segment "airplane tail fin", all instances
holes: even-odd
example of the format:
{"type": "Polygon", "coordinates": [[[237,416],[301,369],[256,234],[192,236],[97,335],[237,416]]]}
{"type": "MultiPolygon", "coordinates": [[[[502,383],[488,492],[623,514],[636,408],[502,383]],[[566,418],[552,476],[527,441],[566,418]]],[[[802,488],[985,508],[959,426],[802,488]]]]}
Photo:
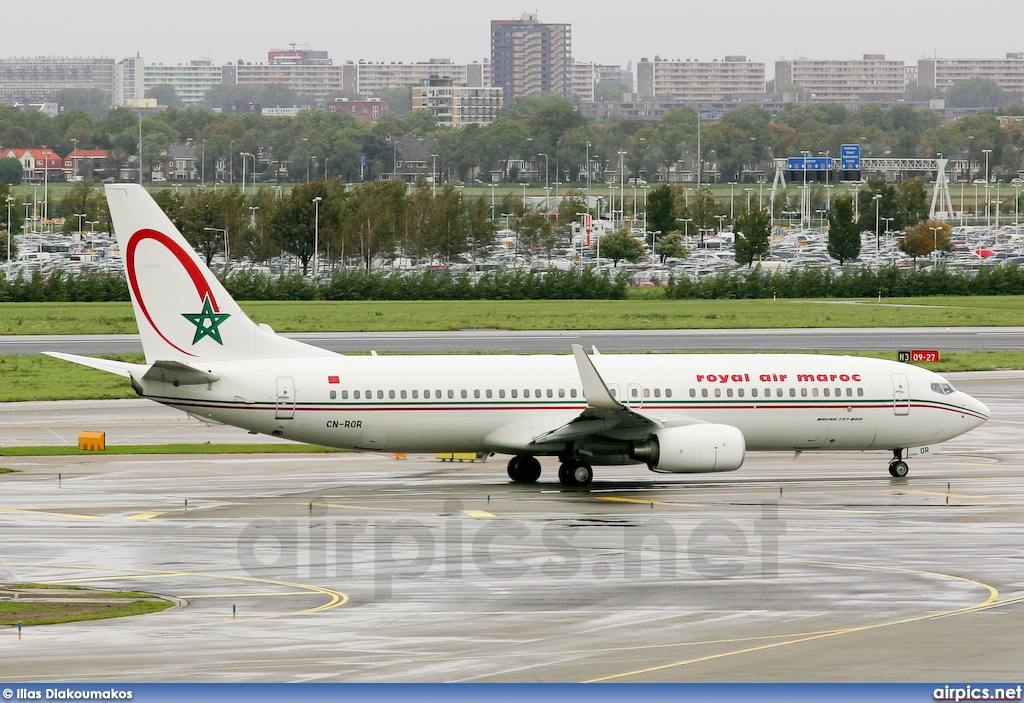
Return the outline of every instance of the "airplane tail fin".
{"type": "Polygon", "coordinates": [[[114,230],[116,234],[147,363],[164,360],[193,364],[198,361],[221,361],[300,356],[335,355],[328,351],[277,335],[268,327],[255,324],[242,310],[144,188],[137,184],[109,184],[105,189],[114,230]]]}

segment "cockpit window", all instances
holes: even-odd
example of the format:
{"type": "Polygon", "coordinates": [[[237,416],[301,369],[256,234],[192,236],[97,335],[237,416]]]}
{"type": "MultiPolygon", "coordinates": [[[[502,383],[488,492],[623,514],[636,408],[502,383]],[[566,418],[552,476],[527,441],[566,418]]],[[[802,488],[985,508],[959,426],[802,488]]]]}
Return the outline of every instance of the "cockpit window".
{"type": "Polygon", "coordinates": [[[948,395],[954,393],[955,389],[949,384],[945,382],[942,386],[943,392],[948,395]]]}
{"type": "Polygon", "coordinates": [[[933,392],[944,395],[948,395],[955,392],[954,388],[948,383],[931,383],[930,387],[933,392]]]}

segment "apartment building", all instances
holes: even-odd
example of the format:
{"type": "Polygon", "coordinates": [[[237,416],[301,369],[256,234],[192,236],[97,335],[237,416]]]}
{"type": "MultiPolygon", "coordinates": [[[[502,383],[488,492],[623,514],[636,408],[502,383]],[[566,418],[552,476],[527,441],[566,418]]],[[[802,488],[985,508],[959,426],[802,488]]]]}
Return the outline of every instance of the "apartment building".
{"type": "Polygon", "coordinates": [[[113,76],[113,97],[112,102],[114,106],[124,106],[135,100],[145,99],[144,70],[145,62],[137,53],[137,56],[123,59],[115,64],[113,76]]]}
{"type": "Polygon", "coordinates": [[[901,95],[906,89],[906,71],[903,61],[887,60],[884,54],[865,54],[861,60],[801,59],[797,60],[780,60],[775,62],[776,90],[783,91],[794,85],[807,91],[810,100],[836,102],[856,100],[862,96],[874,96],[883,97],[901,95]]]}
{"type": "Polygon", "coordinates": [[[723,61],[669,60],[656,56],[653,61],[643,58],[637,65],[637,90],[640,101],[680,101],[693,102],[721,100],[726,95],[741,93],[765,93],[765,64],[750,61],[744,56],[726,56],[723,61]]]}
{"type": "Polygon", "coordinates": [[[918,82],[920,86],[936,88],[945,90],[957,82],[981,77],[994,81],[1004,89],[1013,92],[1024,92],[1024,52],[1006,53],[1005,58],[974,59],[966,58],[944,58],[920,59],[917,64],[918,82]]]}
{"type": "Polygon", "coordinates": [[[194,60],[187,63],[169,64],[148,64],[143,67],[143,87],[145,91],[161,85],[167,85],[173,87],[177,95],[186,106],[199,104],[203,101],[208,90],[222,83],[222,69],[210,60],[194,60]]]}
{"type": "Polygon", "coordinates": [[[0,102],[8,105],[50,102],[57,92],[66,89],[92,89],[101,90],[112,96],[114,88],[114,72],[115,60],[111,58],[85,57],[14,57],[0,59],[0,102]]]}
{"type": "Polygon", "coordinates": [[[491,52],[492,86],[502,88],[506,106],[521,96],[539,93],[552,93],[570,96],[572,67],[571,48],[571,24],[539,23],[536,14],[523,14],[519,20],[491,20],[491,52]]]}
{"type": "Polygon", "coordinates": [[[425,62],[404,63],[400,62],[378,63],[361,61],[345,65],[347,90],[357,93],[364,97],[379,97],[383,89],[411,87],[419,85],[433,78],[449,79],[457,86],[485,87],[490,85],[491,79],[490,65],[488,61],[457,64],[446,58],[432,58],[425,62]]]}
{"type": "Polygon", "coordinates": [[[439,124],[459,127],[471,124],[485,125],[496,121],[502,102],[502,88],[458,86],[450,79],[440,78],[430,78],[421,85],[412,87],[412,110],[421,109],[429,110],[439,124]]]}

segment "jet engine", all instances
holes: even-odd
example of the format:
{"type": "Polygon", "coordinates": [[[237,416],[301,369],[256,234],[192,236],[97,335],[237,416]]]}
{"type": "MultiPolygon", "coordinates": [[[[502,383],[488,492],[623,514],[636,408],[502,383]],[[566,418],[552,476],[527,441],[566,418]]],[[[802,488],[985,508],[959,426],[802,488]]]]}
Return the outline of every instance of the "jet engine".
{"type": "Polygon", "coordinates": [[[745,440],[741,431],[733,426],[708,423],[666,428],[658,430],[646,440],[631,445],[629,454],[631,458],[646,463],[651,471],[663,473],[697,473],[731,471],[741,467],[745,454],[745,440]]]}

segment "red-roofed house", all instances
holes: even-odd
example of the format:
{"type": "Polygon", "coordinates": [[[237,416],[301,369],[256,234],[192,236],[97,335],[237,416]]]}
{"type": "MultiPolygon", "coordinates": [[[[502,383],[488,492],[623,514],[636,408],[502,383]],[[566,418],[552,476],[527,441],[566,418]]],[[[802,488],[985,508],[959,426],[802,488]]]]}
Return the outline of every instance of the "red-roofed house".
{"type": "Polygon", "coordinates": [[[28,181],[50,179],[63,175],[62,160],[58,153],[44,146],[36,149],[7,149],[0,151],[0,158],[15,158],[22,162],[23,169],[23,178],[28,181]]]}
{"type": "Polygon", "coordinates": [[[109,156],[109,152],[105,150],[98,150],[76,149],[63,158],[63,170],[65,179],[69,181],[78,180],[83,176],[96,172],[104,170],[104,162],[109,156]]]}

